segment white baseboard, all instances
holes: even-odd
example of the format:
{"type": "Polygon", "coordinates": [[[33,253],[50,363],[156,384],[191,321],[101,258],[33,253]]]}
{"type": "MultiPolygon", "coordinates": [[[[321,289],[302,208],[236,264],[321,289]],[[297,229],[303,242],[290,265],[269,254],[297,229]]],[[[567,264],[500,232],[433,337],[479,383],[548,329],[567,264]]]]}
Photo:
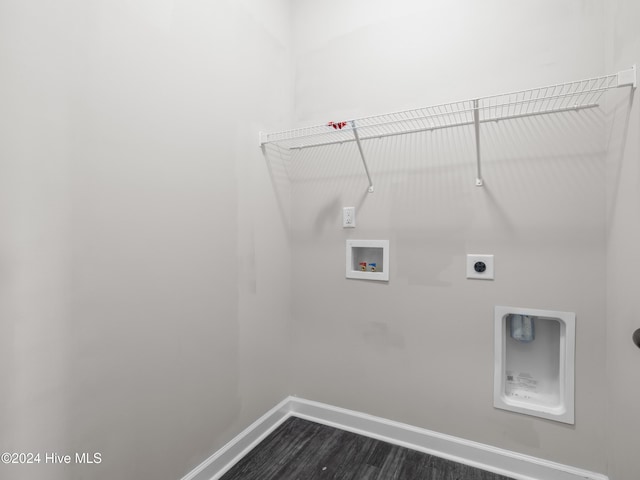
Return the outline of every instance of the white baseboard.
{"type": "Polygon", "coordinates": [[[291,407],[290,402],[291,397],[288,397],[273,408],[249,426],[224,446],[186,475],[180,480],[213,480],[219,478],[290,416],[291,407]]]}
{"type": "Polygon", "coordinates": [[[251,449],[289,417],[294,416],[381,440],[510,477],[519,480],[609,480],[605,475],[521,454],[370,415],[296,397],[288,397],[242,432],[216,453],[187,475],[181,480],[215,480],[219,478],[251,449]]]}

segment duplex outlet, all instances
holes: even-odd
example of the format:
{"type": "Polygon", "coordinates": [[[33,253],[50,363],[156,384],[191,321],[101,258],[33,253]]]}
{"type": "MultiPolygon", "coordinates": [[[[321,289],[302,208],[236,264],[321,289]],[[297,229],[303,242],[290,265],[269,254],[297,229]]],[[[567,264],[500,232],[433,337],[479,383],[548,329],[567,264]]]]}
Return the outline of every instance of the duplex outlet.
{"type": "Polygon", "coordinates": [[[356,224],[355,217],[355,207],[344,207],[343,210],[343,228],[355,228],[356,224]]]}

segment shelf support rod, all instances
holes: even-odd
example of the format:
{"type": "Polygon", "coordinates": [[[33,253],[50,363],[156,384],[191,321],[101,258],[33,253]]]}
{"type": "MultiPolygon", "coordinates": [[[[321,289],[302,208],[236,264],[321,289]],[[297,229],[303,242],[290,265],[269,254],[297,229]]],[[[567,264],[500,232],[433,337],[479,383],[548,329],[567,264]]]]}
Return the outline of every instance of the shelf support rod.
{"type": "Polygon", "coordinates": [[[358,131],[356,125],[355,120],[350,121],[353,130],[356,143],[361,157],[366,174],[369,182],[368,192],[371,193],[375,190],[373,184],[371,177],[362,148],[360,139],[358,131]]]}
{"type": "Polygon", "coordinates": [[[479,100],[474,98],[473,103],[474,121],[475,133],[476,145],[477,161],[477,165],[476,186],[483,186],[484,183],[482,178],[481,171],[480,139],[480,129],[479,106],[479,100]]]}

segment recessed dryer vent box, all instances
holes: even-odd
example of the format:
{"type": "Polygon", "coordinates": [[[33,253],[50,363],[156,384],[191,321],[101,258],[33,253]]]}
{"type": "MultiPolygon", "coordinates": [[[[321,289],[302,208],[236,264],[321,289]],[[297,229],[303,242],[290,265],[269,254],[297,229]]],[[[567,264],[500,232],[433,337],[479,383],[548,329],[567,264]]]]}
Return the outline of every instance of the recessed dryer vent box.
{"type": "Polygon", "coordinates": [[[574,425],[575,313],[514,307],[495,306],[494,403],[494,407],[574,425]]]}
{"type": "Polygon", "coordinates": [[[346,278],[386,281],[389,280],[389,240],[347,240],[346,245],[346,278]]]}

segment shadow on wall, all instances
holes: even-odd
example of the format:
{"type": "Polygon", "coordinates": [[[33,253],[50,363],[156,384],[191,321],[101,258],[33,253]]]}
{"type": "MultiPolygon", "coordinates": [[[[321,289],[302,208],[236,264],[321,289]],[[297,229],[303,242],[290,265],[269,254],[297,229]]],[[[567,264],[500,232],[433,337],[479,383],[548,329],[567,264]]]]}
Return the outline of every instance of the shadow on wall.
{"type": "MultiPolygon", "coordinates": [[[[481,161],[486,183],[490,184],[497,180],[521,188],[531,186],[528,177],[541,168],[547,178],[554,179],[561,175],[570,175],[574,179],[594,164],[591,160],[604,152],[602,129],[604,120],[602,111],[594,110],[560,113],[501,121],[482,125],[480,131],[481,161]]],[[[474,181],[476,165],[475,136],[472,126],[465,125],[452,128],[362,140],[363,152],[372,174],[376,197],[398,194],[395,189],[390,194],[389,185],[402,183],[404,196],[428,200],[449,200],[447,197],[470,191],[462,185],[474,181]],[[433,184],[428,180],[437,176],[437,183],[433,184]],[[433,198],[434,189],[441,198],[433,198]]],[[[355,141],[303,148],[290,149],[270,143],[262,147],[278,197],[284,199],[288,181],[295,190],[302,187],[318,198],[333,197],[345,189],[359,193],[367,188],[366,174],[355,141]]],[[[581,182],[572,181],[566,186],[585,187],[581,182]]],[[[534,190],[539,191],[545,186],[537,184],[534,190]]],[[[283,212],[287,210],[283,200],[283,212]]]]}
{"type": "Polygon", "coordinates": [[[502,243],[535,244],[539,247],[556,242],[562,232],[571,238],[597,226],[592,212],[580,205],[584,198],[603,194],[605,140],[603,132],[604,115],[600,108],[515,119],[483,124],[480,131],[480,146],[484,186],[476,187],[476,148],[473,126],[467,126],[363,140],[362,146],[375,188],[374,193],[367,193],[368,182],[357,146],[354,141],[299,149],[287,149],[270,143],[263,148],[284,224],[290,227],[298,240],[314,243],[327,234],[363,236],[367,238],[392,238],[398,247],[391,250],[394,256],[403,255],[395,274],[412,285],[449,286],[446,271],[452,267],[457,254],[476,245],[502,243]],[[341,232],[340,210],[343,206],[356,206],[357,230],[341,232]],[[553,230],[554,235],[542,235],[553,230]]]}
{"type": "MultiPolygon", "coordinates": [[[[614,218],[614,213],[616,210],[622,165],[625,154],[635,90],[631,89],[629,96],[621,97],[617,102],[612,105],[608,115],[610,118],[608,123],[610,127],[607,136],[607,151],[612,153],[609,155],[615,160],[614,177],[611,183],[612,190],[608,194],[608,206],[607,219],[614,218]]],[[[610,235],[612,229],[607,229],[607,235],[610,235]]]]}
{"type": "Polygon", "coordinates": [[[262,145],[262,150],[274,190],[280,216],[282,224],[286,231],[290,231],[291,220],[290,216],[291,208],[291,178],[289,172],[290,165],[292,161],[293,152],[289,149],[272,144],[262,145]]]}

